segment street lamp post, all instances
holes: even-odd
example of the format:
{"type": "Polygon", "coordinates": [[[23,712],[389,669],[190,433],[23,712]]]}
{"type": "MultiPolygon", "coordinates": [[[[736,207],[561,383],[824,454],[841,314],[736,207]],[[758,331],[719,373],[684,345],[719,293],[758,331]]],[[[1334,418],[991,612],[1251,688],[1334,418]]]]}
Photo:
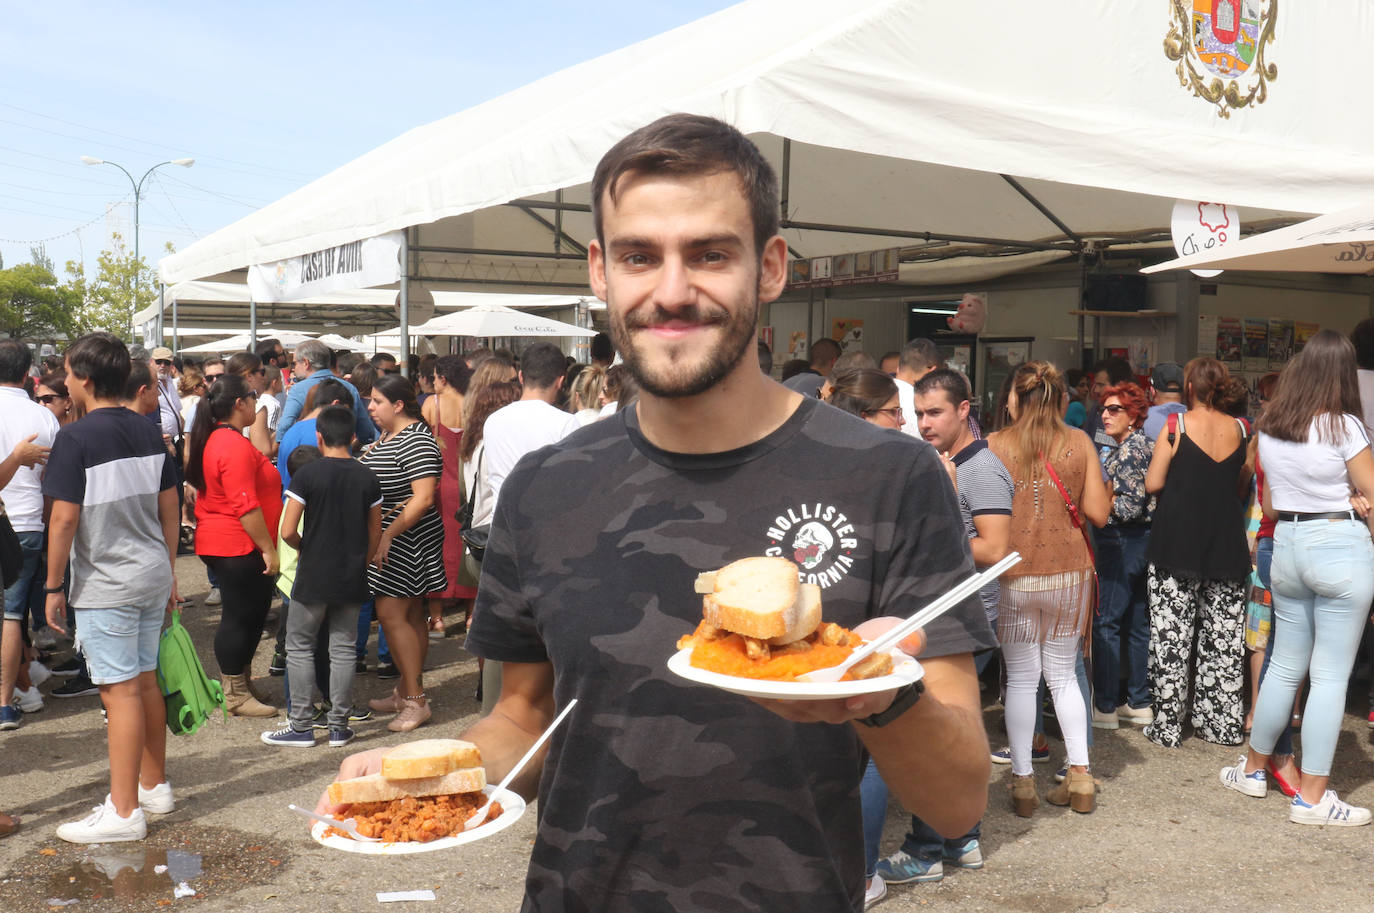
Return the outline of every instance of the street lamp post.
{"type": "MultiPolygon", "coordinates": [[[[84,154],[80,160],[87,165],[110,165],[117,168],[127,176],[134,190],[135,224],[134,240],[135,244],[135,264],[133,298],[133,304],[136,309],[141,267],[139,238],[140,232],[139,210],[142,184],[156,169],[168,164],[173,164],[188,168],[194,164],[194,158],[179,158],[158,163],[151,167],[136,181],[128,170],[119,164],[84,154]]],[[[162,328],[161,316],[159,313],[158,328],[162,328]]],[[[159,346],[163,341],[160,334],[158,341],[159,346]]]]}

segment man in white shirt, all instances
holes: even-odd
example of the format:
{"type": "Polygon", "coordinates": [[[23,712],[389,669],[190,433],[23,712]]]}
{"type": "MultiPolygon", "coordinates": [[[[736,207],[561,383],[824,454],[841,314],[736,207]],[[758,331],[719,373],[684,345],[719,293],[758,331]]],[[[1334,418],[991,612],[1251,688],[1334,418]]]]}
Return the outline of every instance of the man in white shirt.
{"type": "Polygon", "coordinates": [[[561,351],[549,342],[536,342],[527,347],[521,355],[519,377],[523,387],[521,399],[498,410],[488,418],[483,428],[485,451],[482,476],[493,501],[498,499],[502,483],[519,460],[528,453],[559,441],[578,427],[575,417],[553,406],[563,382],[567,359],[561,351]]]}
{"type": "Polygon", "coordinates": [[[898,365],[894,378],[898,389],[898,397],[904,421],[902,432],[918,438],[922,437],[919,427],[918,416],[914,408],[913,385],[927,374],[945,366],[935,344],[927,338],[917,338],[909,341],[899,354],[898,365]]]}
{"type": "Polygon", "coordinates": [[[43,498],[41,490],[42,468],[59,428],[57,421],[50,410],[30,400],[22,385],[33,359],[28,346],[14,339],[2,339],[0,343],[0,468],[0,499],[19,540],[23,558],[20,576],[4,593],[3,628],[0,632],[0,730],[19,728],[19,713],[12,705],[22,657],[23,635],[21,626],[28,607],[28,595],[33,575],[38,571],[43,545],[43,498]]]}

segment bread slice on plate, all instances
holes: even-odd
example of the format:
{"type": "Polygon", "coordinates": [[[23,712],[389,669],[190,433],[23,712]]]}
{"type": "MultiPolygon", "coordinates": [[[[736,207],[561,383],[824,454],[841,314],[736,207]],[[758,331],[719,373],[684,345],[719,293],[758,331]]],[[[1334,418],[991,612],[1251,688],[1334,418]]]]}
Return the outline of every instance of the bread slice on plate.
{"type": "Polygon", "coordinates": [[[332,783],[328,788],[329,800],[336,804],[350,804],[389,801],[409,796],[419,797],[445,795],[483,791],[486,785],[484,768],[472,767],[452,771],[441,776],[406,779],[390,779],[379,773],[332,783]]]}
{"type": "Polygon", "coordinates": [[[790,621],[793,628],[800,612],[794,608],[799,589],[796,566],[785,558],[753,557],[734,562],[714,573],[714,591],[703,598],[703,617],[709,624],[749,637],[764,639],[788,636],[790,621]]]}
{"type": "Polygon", "coordinates": [[[466,741],[450,739],[423,739],[401,745],[388,750],[382,757],[381,775],[388,779],[397,780],[438,777],[460,769],[479,767],[482,763],[480,752],[474,744],[466,741]]]}

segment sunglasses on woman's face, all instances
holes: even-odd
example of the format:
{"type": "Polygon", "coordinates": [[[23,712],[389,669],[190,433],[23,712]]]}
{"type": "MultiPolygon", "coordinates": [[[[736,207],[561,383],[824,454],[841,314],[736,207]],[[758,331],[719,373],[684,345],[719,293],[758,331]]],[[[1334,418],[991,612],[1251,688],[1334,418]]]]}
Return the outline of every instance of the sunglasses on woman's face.
{"type": "Polygon", "coordinates": [[[1103,407],[1103,411],[1114,415],[1120,413],[1127,411],[1127,407],[1119,404],[1111,404],[1103,407]]]}
{"type": "Polygon", "coordinates": [[[36,397],[38,402],[45,405],[50,404],[56,400],[65,398],[57,394],[43,394],[36,397]]]}

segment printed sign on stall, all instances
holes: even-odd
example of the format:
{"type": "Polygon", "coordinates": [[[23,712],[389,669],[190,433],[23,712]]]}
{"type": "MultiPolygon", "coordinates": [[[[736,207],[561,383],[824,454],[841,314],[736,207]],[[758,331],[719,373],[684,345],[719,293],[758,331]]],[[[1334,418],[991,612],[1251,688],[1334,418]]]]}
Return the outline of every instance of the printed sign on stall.
{"type": "Polygon", "coordinates": [[[399,254],[402,242],[402,231],[396,231],[283,260],[250,266],[248,276],[248,284],[255,300],[261,302],[289,301],[339,291],[374,287],[399,281],[400,275],[399,254]]]}

